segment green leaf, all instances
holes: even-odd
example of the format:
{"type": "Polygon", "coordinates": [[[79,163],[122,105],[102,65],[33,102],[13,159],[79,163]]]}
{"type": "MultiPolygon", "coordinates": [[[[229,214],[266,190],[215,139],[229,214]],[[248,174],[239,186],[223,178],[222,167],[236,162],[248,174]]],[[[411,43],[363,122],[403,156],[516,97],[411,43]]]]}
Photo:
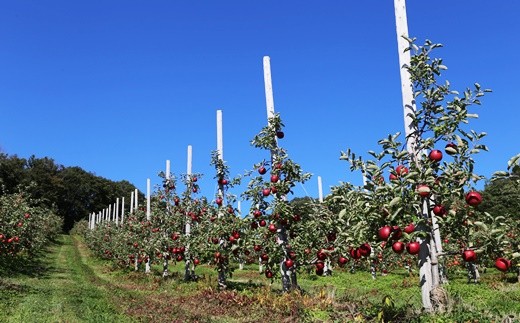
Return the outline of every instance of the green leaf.
{"type": "Polygon", "coordinates": [[[389,203],[389,207],[393,207],[393,206],[401,201],[401,197],[397,196],[398,197],[393,198],[391,202],[389,203]]]}

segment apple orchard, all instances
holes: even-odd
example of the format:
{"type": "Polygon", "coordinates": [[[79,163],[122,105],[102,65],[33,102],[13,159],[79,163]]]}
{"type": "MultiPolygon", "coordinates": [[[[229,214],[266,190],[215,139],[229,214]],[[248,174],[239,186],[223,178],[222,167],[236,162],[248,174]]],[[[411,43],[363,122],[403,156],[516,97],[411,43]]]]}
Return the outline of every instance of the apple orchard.
{"type": "MultiPolygon", "coordinates": [[[[361,171],[365,184],[359,188],[347,182],[336,185],[325,199],[304,199],[304,203],[292,203],[292,188],[310,179],[310,174],[304,172],[283,147],[284,125],[268,98],[268,123],[251,141],[252,146],[265,152],[265,159],[252,163],[251,170],[233,177],[223,158],[221,145],[211,155],[211,163],[215,169],[213,179],[218,188],[213,196],[204,196],[198,184],[203,175],[192,173],[190,164],[186,174],[173,175],[168,168],[159,174],[163,182],[152,193],[148,192],[146,204],[139,204],[132,192],[131,211],[92,213],[84,236],[90,248],[101,258],[110,260],[121,269],[152,272],[155,265],[167,279],[170,263],[183,263],[185,270],[184,280],[197,280],[197,265],[212,265],[218,273],[218,287],[225,289],[232,271],[246,264],[258,264],[259,274],[274,280],[280,279],[282,289],[287,292],[300,289],[297,278],[299,272],[312,272],[318,275],[332,275],[337,270],[370,272],[374,279],[402,268],[419,271],[423,298],[423,308],[437,311],[445,302],[442,285],[449,281],[451,270],[464,265],[468,273],[468,281],[478,282],[480,268],[493,267],[505,273],[517,270],[515,260],[519,257],[517,224],[499,214],[490,214],[477,210],[483,196],[474,187],[483,177],[475,173],[474,155],[488,149],[480,141],[486,134],[469,129],[471,119],[479,117],[473,111],[487,91],[477,84],[460,92],[451,89],[449,82],[439,83],[439,79],[446,66],[431,54],[441,45],[427,41],[420,47],[408,38],[411,59],[406,68],[412,86],[415,109],[408,112],[411,128],[405,136],[397,132],[379,140],[379,151],[368,151],[370,159],[365,159],[348,149],[339,156],[354,171],[361,171]],[[252,206],[247,210],[239,210],[238,201],[246,201],[252,206]],[[239,194],[233,190],[246,180],[247,188],[239,194]]],[[[497,177],[507,177],[518,162],[518,156],[510,160],[508,172],[497,173],[497,177]]],[[[13,233],[1,237],[4,246],[13,233]]]]}

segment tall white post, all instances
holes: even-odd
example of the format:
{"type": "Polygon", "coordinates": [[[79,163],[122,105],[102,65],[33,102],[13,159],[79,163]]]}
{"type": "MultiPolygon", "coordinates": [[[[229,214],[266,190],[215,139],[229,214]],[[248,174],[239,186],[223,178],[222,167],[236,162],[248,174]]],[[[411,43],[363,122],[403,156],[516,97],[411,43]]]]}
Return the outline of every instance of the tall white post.
{"type": "Polygon", "coordinates": [[[169,180],[170,178],[170,160],[166,160],[166,166],[165,175],[165,179],[169,180]]]}
{"type": "Polygon", "coordinates": [[[125,204],[125,199],[123,195],[121,205],[121,224],[122,226],[124,222],[124,218],[125,204]]]}
{"type": "Polygon", "coordinates": [[[394,4],[396,21],[396,26],[399,60],[402,95],[405,129],[405,133],[407,140],[407,150],[413,157],[415,160],[415,146],[416,138],[409,135],[414,132],[413,118],[409,116],[410,113],[414,113],[416,109],[412,85],[409,73],[405,66],[410,66],[411,53],[405,49],[409,49],[409,42],[403,37],[408,37],[408,29],[406,9],[406,5],[405,0],[394,0],[394,4]]]}
{"type": "Polygon", "coordinates": [[[134,202],[134,212],[136,212],[138,208],[138,189],[135,189],[134,196],[135,197],[134,202]]]}
{"type": "MultiPolygon", "coordinates": [[[[192,146],[190,145],[188,145],[187,150],[187,176],[189,181],[191,181],[192,167],[192,146]]],[[[191,226],[189,220],[190,219],[187,219],[185,227],[185,231],[186,235],[190,235],[191,230],[191,226]]]]}
{"type": "Polygon", "coordinates": [[[120,199],[118,198],[116,198],[115,216],[115,220],[116,226],[119,224],[119,203],[120,199]]]}
{"type": "Polygon", "coordinates": [[[147,221],[149,221],[151,217],[151,204],[150,206],[151,198],[151,186],[150,188],[151,183],[149,177],[147,180],[147,197],[146,195],[147,202],[146,215],[147,221]]]}
{"type": "Polygon", "coordinates": [[[267,115],[268,119],[274,117],[274,104],[273,91],[271,73],[270,61],[270,57],[268,56],[264,56],[263,59],[264,77],[265,91],[266,101],[267,115]]]}
{"type": "Polygon", "coordinates": [[[318,176],[318,190],[319,202],[322,203],[323,203],[323,193],[322,184],[322,180],[321,176],[318,176]]]}
{"type": "Polygon", "coordinates": [[[130,200],[130,216],[133,212],[134,202],[134,193],[132,190],[130,200]]]}
{"type": "Polygon", "coordinates": [[[220,160],[223,160],[223,135],[222,110],[217,110],[217,115],[216,119],[217,123],[217,146],[218,156],[220,160]]]}

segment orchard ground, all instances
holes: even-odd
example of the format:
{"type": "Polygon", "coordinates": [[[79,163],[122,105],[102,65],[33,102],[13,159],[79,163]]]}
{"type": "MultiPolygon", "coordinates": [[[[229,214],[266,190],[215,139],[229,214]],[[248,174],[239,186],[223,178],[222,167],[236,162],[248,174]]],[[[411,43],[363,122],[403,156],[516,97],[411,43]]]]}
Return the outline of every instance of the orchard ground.
{"type": "Polygon", "coordinates": [[[377,321],[416,321],[429,322],[443,319],[449,321],[500,321],[509,317],[512,321],[520,319],[520,289],[515,273],[503,274],[491,267],[483,272],[479,284],[467,284],[466,269],[462,266],[452,268],[449,284],[445,286],[450,298],[448,312],[434,316],[422,314],[417,271],[409,273],[403,268],[373,280],[369,272],[361,271],[350,273],[348,269],[336,268],[332,276],[322,277],[303,271],[298,280],[304,292],[281,293],[281,286],[258,273],[258,265],[246,265],[244,270],[235,270],[226,290],[222,291],[216,289],[217,272],[211,267],[200,264],[195,271],[200,278],[197,282],[183,283],[184,263],[170,267],[170,276],[166,279],[161,277],[163,269],[153,266],[151,274],[113,269],[111,263],[97,259],[92,255],[79,236],[62,235],[37,259],[22,263],[0,264],[0,322],[119,322],[142,321],[162,322],[166,321],[221,322],[288,322],[377,321]]]}

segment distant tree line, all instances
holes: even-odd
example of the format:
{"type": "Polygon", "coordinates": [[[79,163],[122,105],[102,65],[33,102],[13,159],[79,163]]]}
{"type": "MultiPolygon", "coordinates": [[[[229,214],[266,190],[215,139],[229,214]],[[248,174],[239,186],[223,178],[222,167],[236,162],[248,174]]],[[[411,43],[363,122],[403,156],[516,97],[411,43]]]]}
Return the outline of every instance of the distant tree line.
{"type": "MultiPolygon", "coordinates": [[[[57,163],[51,158],[46,157],[38,158],[33,155],[27,159],[21,158],[16,155],[8,155],[0,152],[0,195],[9,194],[22,191],[32,199],[37,200],[39,204],[52,210],[63,219],[63,229],[66,233],[73,227],[75,222],[88,217],[88,214],[102,210],[115,202],[117,198],[125,196],[125,209],[129,211],[130,193],[135,190],[135,186],[126,180],[116,182],[96,175],[79,167],[66,167],[57,163]]],[[[142,199],[143,194],[139,193],[142,199]]]]}

